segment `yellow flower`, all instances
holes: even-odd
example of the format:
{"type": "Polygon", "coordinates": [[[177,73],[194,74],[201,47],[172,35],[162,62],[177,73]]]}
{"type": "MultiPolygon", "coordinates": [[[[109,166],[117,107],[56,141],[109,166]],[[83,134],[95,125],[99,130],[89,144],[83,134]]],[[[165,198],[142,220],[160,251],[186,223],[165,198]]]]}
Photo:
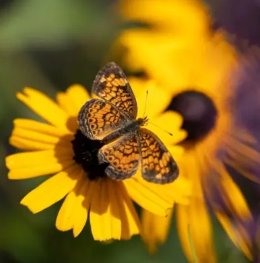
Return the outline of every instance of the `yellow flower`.
{"type": "MultiPolygon", "coordinates": [[[[247,228],[252,222],[252,217],[245,199],[239,188],[230,176],[227,167],[231,167],[250,179],[259,182],[259,178],[254,173],[260,162],[260,155],[254,148],[256,142],[246,131],[236,125],[231,105],[235,89],[229,75],[237,67],[237,55],[233,47],[226,42],[222,32],[209,32],[210,22],[204,8],[199,5],[197,1],[184,1],[185,8],[177,1],[144,0],[132,1],[126,1],[121,4],[121,11],[126,19],[139,21],[151,26],[147,28],[128,29],[121,34],[116,44],[123,47],[125,52],[122,60],[130,70],[143,72],[161,86],[171,99],[162,113],[163,116],[172,110],[180,113],[184,120],[182,127],[188,132],[188,136],[183,143],[184,149],[184,154],[180,163],[181,176],[187,178],[192,184],[193,194],[190,204],[186,206],[176,204],[176,217],[178,232],[185,254],[190,262],[194,262],[190,246],[188,231],[189,228],[196,253],[199,262],[216,262],[210,216],[210,212],[213,212],[233,242],[244,252],[247,257],[252,258],[252,244],[247,228]],[[184,17],[179,19],[178,13],[184,17]],[[194,17],[198,17],[199,21],[195,21],[194,17]],[[193,33],[193,24],[195,28],[193,33]]],[[[158,244],[165,242],[170,225],[171,216],[164,218],[155,216],[148,211],[144,211],[142,219],[144,241],[148,244],[149,249],[154,252],[158,244]]],[[[171,132],[171,124],[175,122],[170,116],[163,119],[164,123],[168,123],[167,129],[171,132]]],[[[160,114],[156,120],[160,122],[160,114]]],[[[142,84],[138,89],[142,90],[142,84]]]]}
{"type": "MultiPolygon", "coordinates": [[[[190,134],[184,143],[184,154],[179,162],[181,175],[188,179],[191,183],[193,188],[193,194],[189,205],[176,204],[177,227],[184,251],[189,260],[193,261],[188,234],[188,228],[190,228],[192,238],[199,262],[215,262],[215,256],[210,218],[208,209],[212,210],[233,242],[250,258],[252,246],[249,234],[246,231],[252,222],[252,217],[243,195],[236,184],[230,176],[225,165],[232,167],[250,179],[257,181],[260,180],[251,173],[245,169],[251,167],[257,168],[259,164],[259,153],[246,144],[254,144],[253,140],[247,133],[232,124],[232,116],[230,111],[226,107],[227,100],[224,88],[217,90],[215,96],[211,97],[210,92],[200,89],[191,89],[187,87],[176,90],[176,93],[170,91],[168,96],[172,98],[172,101],[169,105],[168,109],[176,109],[177,102],[185,108],[183,125],[190,134]],[[200,106],[204,107],[210,111],[206,118],[212,117],[205,123],[199,121],[194,123],[186,118],[186,113],[190,111],[196,112],[200,106]],[[210,105],[215,107],[216,111],[216,115],[209,116],[213,113],[210,108],[210,105]],[[222,98],[222,103],[218,104],[221,100],[215,99],[220,93],[222,98]],[[208,125],[211,121],[215,122],[208,130],[208,125]],[[188,109],[185,100],[190,102],[188,109]],[[205,105],[198,105],[201,103],[205,105]]],[[[151,252],[155,252],[158,244],[166,241],[167,235],[170,227],[171,215],[165,218],[154,215],[147,211],[143,211],[142,221],[143,231],[143,237],[151,252]]],[[[161,123],[168,123],[167,128],[171,133],[171,127],[175,120],[170,116],[164,117],[170,111],[166,110],[161,120],[159,115],[156,122],[161,123]]],[[[171,144],[166,144],[169,149],[171,144]]]]}
{"type": "MultiPolygon", "coordinates": [[[[144,208],[158,215],[165,216],[172,205],[172,196],[168,194],[169,186],[164,187],[148,183],[142,179],[139,173],[130,179],[118,182],[106,177],[102,165],[98,164],[96,153],[100,145],[95,141],[89,140],[78,131],[77,115],[81,107],[90,97],[84,88],[78,85],[74,85],[65,92],[57,94],[57,103],[38,91],[31,88],[25,88],[23,93],[16,94],[19,99],[47,122],[44,123],[28,119],[15,119],[14,124],[14,129],[10,138],[10,144],[25,151],[11,155],[6,158],[6,165],[10,170],[8,176],[10,180],[25,179],[48,175],[53,175],[21,199],[21,204],[27,207],[34,213],[38,213],[64,198],[56,220],[56,227],[63,232],[72,229],[75,237],[79,235],[86,223],[89,217],[93,236],[95,240],[127,239],[140,232],[140,222],[132,200],[144,208]]],[[[188,203],[189,184],[182,178],[175,180],[176,191],[175,202],[188,203]]],[[[187,134],[183,131],[178,130],[181,124],[181,118],[178,114],[174,114],[174,118],[179,125],[175,129],[175,143],[182,139],[187,134]]],[[[149,109],[149,116],[154,116],[161,107],[157,109],[149,109]]],[[[176,146],[176,152],[182,151],[181,147],[176,146]]]]}

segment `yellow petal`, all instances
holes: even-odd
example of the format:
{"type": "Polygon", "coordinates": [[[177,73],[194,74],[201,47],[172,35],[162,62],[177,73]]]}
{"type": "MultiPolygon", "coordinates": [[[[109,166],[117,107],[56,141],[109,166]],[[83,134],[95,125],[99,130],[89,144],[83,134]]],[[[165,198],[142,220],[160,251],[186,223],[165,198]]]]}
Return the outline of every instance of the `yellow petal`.
{"type": "Polygon", "coordinates": [[[10,170],[8,175],[9,179],[21,179],[30,178],[38,176],[51,174],[56,173],[67,167],[71,166],[74,162],[72,153],[70,149],[65,150],[61,152],[51,150],[45,151],[27,152],[14,154],[6,157],[6,165],[10,170]]]}
{"type": "MultiPolygon", "coordinates": [[[[47,144],[52,144],[57,145],[58,143],[60,144],[68,142],[67,138],[67,136],[65,141],[62,137],[60,137],[52,136],[47,134],[41,133],[26,129],[19,128],[15,127],[12,133],[12,136],[17,137],[37,142],[39,142],[47,144]]],[[[71,141],[73,138],[73,136],[71,135],[67,135],[71,141]]]]}
{"type": "Polygon", "coordinates": [[[135,180],[134,181],[129,188],[128,184],[132,182],[129,180],[125,180],[126,189],[130,190],[129,194],[134,201],[142,206],[144,209],[149,211],[160,216],[166,216],[168,212],[168,208],[163,212],[162,208],[165,207],[171,208],[173,205],[173,201],[182,204],[188,204],[190,201],[192,188],[190,182],[186,179],[180,174],[178,178],[173,182],[169,184],[161,185],[148,182],[143,180],[139,171],[131,180],[135,180]],[[159,210],[157,212],[158,206],[159,210]]]}
{"type": "Polygon", "coordinates": [[[57,163],[56,163],[33,167],[24,168],[13,170],[11,170],[8,174],[8,178],[12,180],[17,180],[33,178],[45,175],[53,174],[58,172],[68,167],[73,163],[70,162],[64,162],[63,164],[57,163]]]}
{"type": "Polygon", "coordinates": [[[24,95],[23,93],[19,93],[17,94],[17,98],[27,105],[30,108],[36,113],[44,119],[53,125],[62,129],[66,131],[68,131],[66,124],[68,117],[66,113],[52,100],[42,93],[36,90],[29,88],[25,88],[24,91],[24,95]]]}
{"type": "Polygon", "coordinates": [[[11,137],[9,141],[10,144],[15,147],[22,150],[29,150],[27,151],[36,150],[54,150],[56,146],[55,144],[48,144],[40,142],[33,141],[29,139],[25,139],[20,137],[15,136],[11,136],[11,137]]]}
{"type": "Polygon", "coordinates": [[[70,100],[70,98],[65,94],[66,93],[60,92],[57,94],[57,102],[62,109],[69,115],[67,116],[77,116],[77,112],[76,114],[75,109],[73,104],[70,100]]]}
{"type": "Polygon", "coordinates": [[[146,182],[143,179],[135,177],[131,178],[132,179],[125,180],[124,185],[128,193],[128,194],[131,198],[133,200],[143,208],[158,215],[163,216],[168,215],[166,214],[170,211],[169,210],[173,205],[173,200],[169,200],[171,199],[166,197],[161,193],[158,194],[157,189],[151,189],[150,184],[151,186],[154,184],[146,182]]]}
{"type": "Polygon", "coordinates": [[[179,167],[179,163],[183,161],[183,156],[185,152],[184,148],[181,146],[172,145],[167,147],[168,151],[172,154],[172,156],[176,162],[179,167]]]}
{"type": "Polygon", "coordinates": [[[183,119],[181,115],[179,113],[169,110],[165,112],[160,114],[159,116],[155,117],[152,121],[160,127],[172,133],[173,133],[173,137],[174,136],[174,132],[177,132],[181,127],[183,123],[183,119]]]}
{"type": "Polygon", "coordinates": [[[10,140],[10,144],[20,149],[27,150],[44,150],[57,148],[57,146],[71,149],[71,142],[74,138],[73,134],[67,132],[60,129],[47,124],[42,123],[25,119],[16,119],[14,122],[15,127],[12,133],[10,140]]]}
{"type": "Polygon", "coordinates": [[[68,119],[66,124],[68,129],[69,130],[74,133],[76,133],[76,131],[78,128],[78,122],[77,115],[74,115],[74,109],[69,99],[66,95],[67,94],[62,93],[58,93],[57,98],[58,102],[64,110],[65,111],[67,112],[70,117],[68,119]]]}
{"type": "Polygon", "coordinates": [[[74,114],[77,115],[83,105],[89,100],[90,100],[90,97],[87,91],[83,86],[76,84],[71,86],[67,89],[66,94],[73,105],[74,109],[74,114]]]}
{"type": "Polygon", "coordinates": [[[113,183],[108,181],[110,179],[103,179],[95,183],[93,193],[91,200],[91,204],[90,219],[92,233],[94,239],[102,241],[114,239],[120,239],[121,233],[121,220],[119,210],[118,203],[114,195],[116,195],[116,187],[114,187],[113,183]],[[112,199],[109,198],[112,197],[112,199]]]}
{"type": "Polygon", "coordinates": [[[152,119],[150,123],[148,123],[148,129],[154,132],[162,141],[166,146],[176,144],[184,140],[187,136],[187,132],[184,130],[180,129],[181,126],[183,121],[181,115],[175,112],[171,111],[167,111],[152,119]],[[154,123],[157,127],[153,126],[154,123]]]}
{"type": "Polygon", "coordinates": [[[77,196],[81,186],[79,183],[82,183],[82,180],[79,180],[75,188],[68,194],[63,202],[56,219],[56,228],[61,231],[67,231],[73,228],[74,222],[74,215],[73,215],[75,204],[77,201],[77,196]]]}
{"type": "Polygon", "coordinates": [[[138,117],[143,117],[144,113],[148,116],[149,119],[153,120],[153,118],[162,112],[169,104],[171,100],[170,94],[166,91],[157,86],[155,82],[151,80],[150,81],[138,79],[136,78],[131,78],[130,77],[129,82],[130,83],[136,98],[138,107],[138,117]],[[160,98],[160,103],[158,103],[158,98],[160,98]]]}
{"type": "MultiPolygon", "coordinates": [[[[252,239],[247,231],[248,231],[239,221],[235,222],[232,222],[225,214],[216,212],[216,216],[224,229],[228,235],[235,245],[243,251],[243,252],[248,258],[251,262],[253,260],[252,253],[252,239]]],[[[251,226],[249,225],[252,224],[252,220],[251,222],[247,222],[247,226],[251,226]]]]}
{"type": "Polygon", "coordinates": [[[76,186],[73,191],[68,194],[58,214],[56,221],[56,227],[61,231],[65,231],[69,230],[73,228],[73,233],[75,237],[78,236],[84,227],[87,221],[88,215],[88,211],[90,203],[90,199],[91,195],[90,190],[90,184],[89,180],[83,177],[82,179],[78,181],[76,186]]]}
{"type": "Polygon", "coordinates": [[[241,218],[241,219],[250,220],[252,219],[252,217],[246,201],[241,191],[230,176],[224,166],[222,166],[222,174],[221,172],[222,177],[220,181],[219,180],[220,186],[224,191],[225,195],[228,199],[229,200],[226,200],[230,206],[229,209],[231,209],[233,214],[241,218]]]}
{"type": "Polygon", "coordinates": [[[225,230],[234,244],[242,250],[248,258],[252,258],[252,246],[249,235],[248,230],[252,224],[253,220],[249,209],[245,199],[242,193],[229,174],[225,167],[221,161],[212,161],[211,158],[203,158],[208,161],[204,164],[208,165],[203,169],[211,169],[211,177],[209,178],[205,177],[203,181],[205,185],[204,190],[207,198],[210,204],[214,210],[217,217],[225,230]],[[216,201],[215,193],[219,194],[216,201]],[[229,218],[231,214],[233,218],[229,218]]]}
{"type": "Polygon", "coordinates": [[[189,261],[190,262],[194,262],[194,259],[191,248],[189,234],[189,230],[190,230],[192,242],[198,262],[202,263],[206,263],[210,262],[212,263],[216,262],[216,258],[214,249],[213,244],[213,240],[210,219],[207,209],[206,205],[202,199],[197,198],[193,198],[191,203],[187,206],[179,205],[176,207],[177,225],[179,235],[182,246],[185,254],[189,261]]]}
{"type": "Polygon", "coordinates": [[[118,196],[119,200],[119,203],[121,203],[120,216],[121,214],[122,228],[121,239],[126,240],[131,238],[132,236],[140,233],[140,228],[141,228],[139,219],[136,211],[134,206],[127,193],[123,185],[121,183],[117,189],[118,196]]]}
{"type": "Polygon", "coordinates": [[[77,198],[77,203],[75,204],[74,215],[74,222],[73,233],[74,237],[76,237],[80,234],[84,227],[86,223],[88,218],[88,214],[90,206],[90,200],[92,196],[92,186],[90,181],[85,179],[85,181],[81,189],[77,198]]]}
{"type": "Polygon", "coordinates": [[[142,22],[156,25],[156,27],[160,27],[165,28],[169,31],[171,29],[173,33],[188,37],[200,37],[208,31],[209,19],[204,5],[198,1],[188,0],[177,0],[173,1],[163,0],[127,0],[123,1],[120,1],[120,10],[124,18],[142,22]]]}
{"type": "Polygon", "coordinates": [[[50,206],[57,202],[66,196],[75,186],[78,180],[83,176],[83,172],[81,168],[77,165],[73,165],[73,166],[64,170],[48,179],[28,194],[21,200],[21,204],[26,206],[34,213],[40,212],[50,206]]]}
{"type": "Polygon", "coordinates": [[[230,176],[227,171],[222,164],[219,168],[221,173],[221,177],[219,181],[220,189],[223,189],[223,193],[221,195],[224,200],[226,207],[224,207],[230,211],[232,215],[232,219],[228,219],[228,215],[226,215],[220,211],[216,211],[216,215],[224,228],[231,239],[245,254],[248,258],[252,259],[252,246],[249,235],[247,231],[249,227],[253,223],[253,219],[246,201],[241,191],[230,176]]]}
{"type": "Polygon", "coordinates": [[[117,195],[117,184],[111,180],[107,180],[108,186],[108,194],[110,202],[111,223],[111,230],[113,239],[121,239],[122,223],[121,217],[120,214],[120,210],[121,210],[118,199],[122,197],[117,195]]]}
{"type": "Polygon", "coordinates": [[[186,205],[190,203],[190,199],[192,198],[192,188],[189,180],[185,179],[181,173],[178,178],[173,182],[165,185],[151,185],[150,188],[154,191],[158,193],[158,195],[163,195],[168,201],[172,200],[177,203],[180,204],[186,205]]]}
{"type": "Polygon", "coordinates": [[[90,218],[91,228],[94,239],[102,241],[114,239],[129,239],[133,235],[139,233],[139,227],[140,227],[137,215],[132,203],[125,191],[121,182],[114,182],[108,178],[106,179],[102,179],[95,183],[91,200],[91,205],[90,218]]]}
{"type": "Polygon", "coordinates": [[[34,131],[39,133],[53,136],[58,137],[62,137],[67,135],[67,132],[63,130],[48,124],[28,119],[25,119],[19,118],[14,120],[14,124],[15,128],[25,129],[30,131],[34,131]]]}
{"type": "MultiPolygon", "coordinates": [[[[153,77],[152,73],[157,72],[161,75],[163,71],[167,71],[164,77],[168,75],[167,79],[171,79],[172,83],[175,83],[175,72],[168,69],[166,66],[162,67],[157,65],[163,65],[158,63],[170,64],[171,60],[169,62],[168,58],[171,58],[173,50],[183,48],[184,43],[183,39],[170,38],[169,33],[161,32],[153,30],[141,28],[136,28],[134,29],[126,30],[119,36],[118,42],[119,46],[124,47],[126,51],[125,55],[122,60],[133,70],[144,70],[148,75],[153,77]]],[[[160,86],[160,90],[164,90],[165,86],[160,86]]],[[[171,97],[168,97],[168,106],[171,100],[171,97]]],[[[158,83],[157,78],[151,78],[156,80],[156,83],[158,83]]],[[[119,52],[116,49],[115,52],[119,52]]],[[[182,61],[178,61],[178,65],[179,63],[182,61]]]]}
{"type": "Polygon", "coordinates": [[[151,253],[155,253],[157,250],[157,246],[166,242],[170,228],[172,219],[172,215],[173,211],[172,209],[171,211],[167,217],[161,217],[149,212],[150,211],[143,210],[141,220],[142,218],[141,224],[142,222],[142,237],[148,248],[151,253]]]}
{"type": "MultiPolygon", "coordinates": [[[[209,178],[205,178],[203,181],[206,189],[207,185],[209,188],[204,190],[207,195],[210,199],[212,194],[207,192],[213,182],[214,186],[220,194],[227,209],[235,216],[240,218],[241,220],[246,219],[252,219],[252,217],[246,201],[241,191],[229,174],[227,170],[221,161],[214,160],[214,163],[210,162],[212,174],[213,176],[217,174],[219,176],[215,179],[214,177],[209,178]]],[[[214,199],[214,192],[213,197],[214,199]]],[[[211,161],[207,160],[209,162],[211,161]]]]}
{"type": "Polygon", "coordinates": [[[67,126],[70,130],[75,132],[78,128],[77,116],[81,108],[90,98],[89,94],[88,93],[84,88],[83,86],[79,85],[76,84],[68,88],[66,92],[62,92],[58,93],[57,98],[58,103],[60,106],[70,117],[67,123],[67,126]]]}
{"type": "Polygon", "coordinates": [[[94,240],[103,240],[103,241],[112,239],[111,230],[111,225],[110,214],[111,214],[109,206],[108,193],[107,181],[106,179],[104,180],[100,180],[96,182],[94,186],[93,195],[91,199],[91,205],[90,218],[91,228],[94,240]]]}

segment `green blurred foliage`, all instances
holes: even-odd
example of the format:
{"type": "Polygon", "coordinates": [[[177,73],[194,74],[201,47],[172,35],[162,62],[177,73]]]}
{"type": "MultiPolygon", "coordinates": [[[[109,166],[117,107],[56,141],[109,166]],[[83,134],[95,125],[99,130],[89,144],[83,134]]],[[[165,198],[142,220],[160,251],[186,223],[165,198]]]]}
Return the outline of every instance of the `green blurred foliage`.
{"type": "MultiPolygon", "coordinates": [[[[79,83],[90,89],[94,77],[101,64],[110,46],[122,26],[120,19],[116,15],[114,1],[58,0],[5,0],[0,5],[0,135],[1,139],[0,154],[0,263],[67,262],[89,262],[124,263],[139,262],[166,263],[175,262],[182,263],[186,261],[181,249],[174,223],[167,244],[161,246],[155,257],[149,254],[138,236],[129,241],[116,241],[109,243],[94,242],[88,225],[78,238],[74,239],[71,232],[63,233],[55,229],[55,220],[60,203],[36,215],[32,214],[25,208],[18,204],[23,196],[41,182],[44,178],[21,181],[8,181],[3,157],[16,151],[8,145],[8,138],[11,132],[13,119],[17,117],[24,117],[37,119],[39,118],[15,98],[16,92],[21,91],[24,86],[34,87],[54,98],[57,90],[65,90],[70,84],[79,83]]],[[[214,220],[215,241],[220,262],[238,262],[243,263],[247,261],[229,240],[219,225],[214,220]]]]}

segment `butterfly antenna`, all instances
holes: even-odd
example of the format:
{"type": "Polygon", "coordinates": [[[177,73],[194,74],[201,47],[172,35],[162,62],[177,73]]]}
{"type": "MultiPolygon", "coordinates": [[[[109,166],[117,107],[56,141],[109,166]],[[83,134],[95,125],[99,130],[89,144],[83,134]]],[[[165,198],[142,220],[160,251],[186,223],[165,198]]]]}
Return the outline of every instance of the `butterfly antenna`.
{"type": "Polygon", "coordinates": [[[148,93],[148,89],[146,92],[145,104],[143,117],[144,119],[145,115],[147,107],[148,93]]]}
{"type": "Polygon", "coordinates": [[[166,130],[151,122],[148,123],[151,124],[161,130],[165,132],[171,136],[173,136],[173,134],[166,130]]]}
{"type": "MultiPolygon", "coordinates": [[[[146,94],[145,104],[143,118],[145,118],[146,109],[147,109],[148,94],[148,90],[147,89],[146,94]]],[[[165,132],[171,136],[173,136],[173,134],[171,133],[166,130],[165,130],[157,125],[151,122],[148,122],[151,124],[159,129],[160,129],[165,132]]]]}

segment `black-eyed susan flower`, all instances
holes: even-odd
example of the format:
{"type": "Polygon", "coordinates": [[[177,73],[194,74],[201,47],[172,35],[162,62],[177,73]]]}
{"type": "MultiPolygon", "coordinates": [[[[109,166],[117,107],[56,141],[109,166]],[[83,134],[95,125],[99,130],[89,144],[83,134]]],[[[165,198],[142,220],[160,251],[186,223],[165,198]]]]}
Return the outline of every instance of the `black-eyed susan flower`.
{"type": "MultiPolygon", "coordinates": [[[[199,90],[181,89],[173,93],[168,93],[172,98],[172,102],[167,107],[165,114],[171,109],[180,111],[184,116],[184,122],[183,124],[189,133],[184,145],[184,155],[180,164],[180,169],[182,176],[186,177],[192,183],[193,189],[193,197],[189,206],[176,205],[177,226],[182,244],[187,257],[192,261],[192,254],[190,248],[190,242],[188,234],[188,228],[190,228],[192,238],[197,255],[201,262],[205,262],[210,259],[214,262],[214,248],[212,238],[212,232],[210,220],[210,212],[213,211],[227,233],[236,245],[241,248],[248,257],[251,257],[251,240],[247,230],[253,222],[249,209],[243,195],[227,170],[226,165],[231,166],[249,178],[258,181],[259,178],[246,169],[250,167],[258,168],[260,155],[253,148],[247,145],[248,143],[253,144],[253,139],[241,129],[233,125],[230,112],[226,108],[225,104],[227,97],[220,105],[214,97],[209,97],[210,92],[208,93],[204,90],[199,90]],[[204,121],[211,116],[211,120],[204,121]],[[179,107],[184,107],[176,109],[176,105],[179,107]],[[194,119],[186,118],[190,116],[194,119]]],[[[157,244],[165,242],[171,222],[170,217],[165,218],[156,216],[145,210],[142,217],[143,225],[143,237],[152,252],[156,250],[157,244]],[[148,229],[155,229],[152,232],[148,229]]],[[[159,115],[157,121],[169,124],[168,130],[172,131],[170,127],[174,120],[169,117],[161,119],[159,115]]]]}
{"type": "MultiPolygon", "coordinates": [[[[158,186],[144,181],[138,173],[130,179],[118,182],[105,176],[104,167],[98,163],[97,152],[100,146],[98,142],[87,139],[78,129],[77,116],[81,107],[90,97],[83,87],[76,85],[69,88],[66,92],[57,94],[57,103],[42,93],[32,88],[25,88],[22,93],[17,94],[18,99],[29,107],[46,122],[41,122],[28,119],[14,119],[14,128],[10,140],[10,144],[23,151],[6,157],[6,164],[10,171],[8,175],[9,179],[16,180],[33,178],[41,176],[52,175],[41,184],[30,192],[21,200],[21,204],[27,207],[34,213],[38,213],[64,198],[56,220],[56,227],[62,231],[72,230],[75,237],[79,235],[89,218],[92,233],[95,240],[127,239],[140,232],[140,225],[137,213],[134,207],[132,200],[144,208],[158,215],[165,216],[168,210],[173,204],[172,195],[169,194],[169,187],[158,186]]],[[[174,182],[176,189],[176,202],[188,203],[189,184],[181,177],[174,182]]],[[[176,122],[176,131],[171,139],[174,144],[186,137],[186,132],[180,129],[182,118],[177,114],[173,114],[176,122]]],[[[149,116],[154,117],[161,108],[159,104],[157,108],[149,108],[149,116]]],[[[181,153],[182,147],[176,146],[177,153],[181,153]]]]}
{"type": "MultiPolygon", "coordinates": [[[[124,47],[125,53],[123,59],[129,69],[135,71],[144,71],[148,77],[153,78],[168,94],[171,99],[170,104],[165,104],[164,109],[161,113],[164,115],[170,111],[180,112],[184,120],[182,127],[188,132],[188,136],[183,143],[184,151],[180,169],[181,174],[191,182],[193,190],[193,198],[188,206],[176,205],[176,218],[179,235],[184,251],[190,262],[194,261],[190,245],[189,228],[198,260],[198,262],[216,262],[210,214],[213,212],[234,244],[242,250],[248,257],[252,259],[252,241],[247,230],[251,224],[253,220],[246,201],[241,191],[232,178],[227,168],[231,167],[251,180],[259,182],[259,177],[255,174],[260,162],[260,155],[254,148],[256,143],[250,134],[237,124],[234,119],[236,115],[231,105],[236,91],[234,83],[228,78],[230,74],[237,66],[237,55],[233,47],[226,42],[224,36],[221,32],[214,33],[209,31],[210,26],[207,20],[201,19],[204,31],[196,29],[198,38],[191,42],[190,37],[185,34],[174,34],[182,29],[181,20],[175,19],[174,28],[171,21],[167,24],[169,28],[165,27],[166,20],[161,21],[151,12],[135,16],[133,10],[141,8],[148,11],[152,9],[151,4],[158,10],[166,10],[170,14],[171,5],[180,1],[149,1],[149,5],[146,0],[140,1],[127,1],[120,7],[126,19],[145,22],[152,27],[137,29],[129,29],[122,33],[117,42],[124,47]],[[155,24],[155,20],[160,25],[155,24]]],[[[143,237],[151,251],[155,251],[157,244],[165,242],[170,224],[170,217],[164,218],[155,216],[147,211],[143,211],[143,237]],[[151,233],[150,229],[155,229],[151,233]]],[[[174,121],[169,117],[163,121],[169,124],[168,131],[174,121]]],[[[193,28],[193,23],[189,24],[189,13],[186,17],[187,28],[193,28]]],[[[194,7],[196,1],[184,1],[194,7]]],[[[196,31],[191,34],[187,31],[192,36],[196,35],[196,31]]],[[[196,13],[201,13],[196,8],[196,13]]],[[[173,13],[178,12],[171,9],[173,13]]],[[[206,9],[202,9],[203,14],[206,9]]]]}
{"type": "MultiPolygon", "coordinates": [[[[227,166],[232,167],[250,179],[260,181],[248,168],[252,167],[256,170],[260,160],[259,153],[253,149],[254,140],[244,130],[237,127],[232,122],[231,112],[226,107],[227,97],[220,103],[215,99],[217,95],[202,89],[181,88],[174,93],[169,91],[169,95],[172,99],[171,103],[167,105],[162,120],[159,115],[156,121],[160,123],[168,123],[167,127],[170,132],[173,121],[168,112],[172,110],[180,112],[184,117],[183,127],[187,130],[189,135],[184,143],[184,154],[180,163],[180,173],[192,183],[193,193],[190,204],[186,206],[176,204],[177,227],[184,251],[191,262],[193,258],[190,248],[188,229],[190,229],[197,256],[200,262],[205,262],[210,259],[214,262],[215,256],[210,216],[212,210],[234,243],[250,258],[252,247],[250,236],[246,231],[253,222],[246,200],[227,170],[227,166]]],[[[143,237],[152,252],[156,251],[157,244],[165,242],[170,227],[171,217],[164,218],[156,216],[147,211],[143,211],[143,237]],[[150,229],[155,229],[151,233],[150,229]]],[[[223,96],[228,95],[221,89],[223,96]]]]}

